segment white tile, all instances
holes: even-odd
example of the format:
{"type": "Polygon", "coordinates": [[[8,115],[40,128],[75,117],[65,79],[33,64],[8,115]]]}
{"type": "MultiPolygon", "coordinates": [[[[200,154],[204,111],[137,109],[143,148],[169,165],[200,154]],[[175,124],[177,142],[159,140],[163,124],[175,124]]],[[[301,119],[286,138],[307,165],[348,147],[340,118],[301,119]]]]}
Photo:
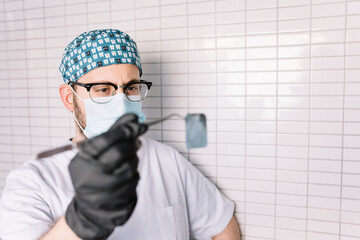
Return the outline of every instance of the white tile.
{"type": "Polygon", "coordinates": [[[223,24],[231,24],[244,23],[245,21],[245,14],[244,12],[234,11],[236,12],[231,12],[217,13],[216,18],[216,24],[222,25],[223,24]]]}
{"type": "Polygon", "coordinates": [[[246,91],[247,89],[247,95],[252,96],[268,96],[275,95],[276,93],[276,86],[274,85],[248,85],[246,91]]]}
{"type": "Polygon", "coordinates": [[[247,108],[276,108],[276,97],[247,97],[246,100],[246,104],[247,108]]]}
{"type": "Polygon", "coordinates": [[[262,216],[250,214],[246,214],[246,223],[250,225],[257,225],[270,227],[274,227],[275,225],[275,219],[271,216],[262,216]]]}
{"type": "Polygon", "coordinates": [[[309,163],[309,170],[313,171],[317,171],[322,172],[322,171],[327,172],[333,172],[337,173],[341,172],[341,162],[339,161],[335,161],[317,160],[310,160],[309,163]]]}
{"type": "Polygon", "coordinates": [[[339,29],[343,29],[345,26],[345,16],[340,16],[342,17],[332,17],[324,18],[312,19],[311,30],[314,31],[322,30],[339,29]]]}
{"type": "Polygon", "coordinates": [[[347,27],[350,28],[359,28],[360,26],[359,22],[360,20],[360,16],[356,15],[352,16],[348,16],[347,19],[347,27]]]}
{"type": "Polygon", "coordinates": [[[349,147],[358,148],[360,147],[360,143],[358,141],[360,140],[360,136],[344,136],[344,147],[349,147]]]}
{"type": "Polygon", "coordinates": [[[241,144],[232,144],[226,143],[228,144],[220,144],[222,143],[216,145],[218,146],[217,151],[218,154],[231,155],[243,155],[244,153],[245,152],[243,147],[241,147],[241,144]]]}
{"type": "Polygon", "coordinates": [[[216,42],[214,38],[203,38],[199,39],[192,39],[188,40],[189,42],[189,48],[190,50],[199,49],[214,49],[215,47],[215,42],[216,42]]]}
{"type": "Polygon", "coordinates": [[[342,145],[342,136],[326,135],[310,135],[310,143],[308,143],[312,146],[329,147],[341,147],[342,145]]]}
{"type": "Polygon", "coordinates": [[[136,37],[136,41],[159,41],[161,37],[160,36],[160,30],[145,30],[141,31],[138,31],[136,37]]]}
{"type": "MultiPolygon", "coordinates": [[[[343,98],[342,96],[336,97],[331,96],[317,97],[313,97],[313,96],[309,99],[311,99],[311,107],[314,108],[342,108],[343,106],[343,98]]],[[[324,92],[322,92],[323,95],[327,94],[324,92]]]]}
{"type": "Polygon", "coordinates": [[[277,193],[276,198],[276,204],[278,205],[302,207],[306,207],[307,203],[307,196],[299,195],[293,195],[277,193]]]}
{"type": "Polygon", "coordinates": [[[249,225],[249,226],[246,227],[247,236],[251,236],[255,238],[253,239],[268,239],[274,236],[274,228],[270,227],[266,227],[249,225]]]}
{"type": "MultiPolygon", "coordinates": [[[[276,220],[276,224],[277,228],[286,229],[291,229],[295,230],[304,231],[306,230],[306,221],[301,219],[293,219],[289,218],[277,217],[276,220]]],[[[303,235],[305,234],[303,233],[298,232],[298,233],[294,235],[304,234],[303,235]]],[[[293,239],[293,233],[295,232],[291,232],[291,235],[293,239]]],[[[278,233],[279,233],[277,229],[277,237],[280,237],[278,235],[278,233]]],[[[281,239],[283,239],[283,238],[279,238],[281,239]]],[[[297,239],[299,239],[298,237],[297,239]]],[[[304,239],[303,237],[302,239],[304,239]]]]}
{"type": "Polygon", "coordinates": [[[280,84],[282,85],[278,85],[278,95],[284,95],[282,96],[288,95],[292,96],[299,95],[305,96],[309,95],[309,88],[310,88],[308,84],[280,84]]]}
{"type": "Polygon", "coordinates": [[[278,82],[281,83],[307,83],[309,80],[309,72],[307,71],[281,71],[283,72],[278,72],[278,82]]]}
{"type": "MultiPolygon", "coordinates": [[[[141,54],[142,62],[146,62],[147,58],[148,58],[150,62],[154,62],[154,59],[161,61],[164,63],[179,62],[186,62],[188,58],[188,53],[185,51],[170,51],[168,52],[164,52],[158,53],[159,55],[160,56],[156,56],[157,53],[150,52],[148,57],[143,53],[141,54]],[[161,57],[160,55],[161,53],[161,57]]],[[[165,83],[166,82],[169,80],[169,82],[173,82],[168,79],[172,78],[170,77],[176,77],[174,76],[165,76],[167,77],[163,77],[163,83],[165,79],[165,83]]],[[[183,84],[187,83],[183,80],[182,82],[181,80],[181,84],[183,84]]]]}
{"type": "Polygon", "coordinates": [[[343,199],[342,204],[342,210],[350,211],[359,212],[360,207],[359,200],[345,199],[343,199]]]}
{"type": "Polygon", "coordinates": [[[250,35],[246,37],[246,43],[247,47],[254,47],[271,46],[275,46],[276,44],[276,35],[250,35]]]}
{"type": "Polygon", "coordinates": [[[280,46],[283,45],[298,45],[309,44],[310,38],[310,34],[306,32],[304,33],[283,33],[278,35],[278,42],[280,46]]]}
{"type": "Polygon", "coordinates": [[[339,234],[339,223],[328,222],[312,220],[309,220],[307,225],[309,231],[320,232],[325,232],[331,234],[339,234]]]}
{"type": "MultiPolygon", "coordinates": [[[[246,150],[247,156],[265,157],[275,157],[275,155],[276,147],[274,146],[256,145],[246,145],[246,150]]],[[[272,162],[269,162],[269,164],[272,164],[272,162]]]]}
{"type": "Polygon", "coordinates": [[[295,20],[278,21],[278,28],[280,33],[296,32],[300,32],[309,31],[311,25],[310,24],[310,19],[300,19],[302,20],[295,19],[295,20]]]}
{"type": "Polygon", "coordinates": [[[336,185],[340,185],[341,183],[341,174],[335,173],[328,173],[314,172],[310,172],[309,175],[309,183],[318,184],[323,184],[336,185]]]}
{"type": "Polygon", "coordinates": [[[141,8],[135,9],[135,13],[136,19],[144,19],[155,18],[159,18],[160,16],[160,8],[157,6],[155,7],[141,8]]]}
{"type": "Polygon", "coordinates": [[[316,5],[312,5],[312,17],[320,17],[345,15],[345,13],[346,3],[335,3],[333,4],[328,4],[316,5]]]}
{"type": "Polygon", "coordinates": [[[274,0],[252,0],[250,1],[248,0],[246,1],[247,5],[246,4],[247,9],[251,9],[268,8],[275,8],[277,2],[274,0]]]}
{"type": "Polygon", "coordinates": [[[341,222],[344,223],[348,223],[359,224],[360,222],[360,214],[359,212],[349,211],[342,211],[341,218],[341,222]]]}
{"type": "MultiPolygon", "coordinates": [[[[187,27],[187,34],[189,38],[193,38],[208,37],[215,37],[215,27],[213,26],[195,26],[193,27],[187,27]]],[[[185,34],[182,36],[186,36],[185,34]]],[[[220,35],[219,33],[216,34],[220,35]]]]}
{"type": "Polygon", "coordinates": [[[308,217],[309,219],[318,220],[331,221],[335,222],[339,221],[340,211],[336,210],[325,209],[309,208],[308,209],[308,217]]]}
{"type": "Polygon", "coordinates": [[[187,67],[186,63],[162,63],[161,66],[161,72],[167,74],[182,73],[187,71],[187,67]]]}
{"type": "MultiPolygon", "coordinates": [[[[327,110],[315,109],[317,110],[312,109],[311,111],[310,109],[310,120],[313,121],[327,121],[331,122],[336,121],[342,121],[342,114],[343,116],[342,110],[333,110],[329,109],[327,110]]],[[[345,113],[345,117],[350,115],[346,115],[346,111],[345,113]]]]}
{"type": "Polygon", "coordinates": [[[212,97],[190,97],[189,100],[189,107],[192,108],[213,108],[216,104],[216,99],[212,97]]]}
{"type": "Polygon", "coordinates": [[[244,10],[245,8],[245,0],[226,0],[224,1],[220,1],[216,2],[216,11],[219,12],[235,11],[244,10]]]}
{"type": "Polygon", "coordinates": [[[235,37],[223,37],[217,38],[216,44],[217,48],[221,48],[219,49],[226,48],[236,48],[245,47],[245,38],[242,36],[239,36],[235,37]]]}
{"type": "Polygon", "coordinates": [[[187,5],[183,4],[179,4],[177,5],[161,5],[160,8],[161,13],[161,17],[167,17],[181,15],[186,15],[187,13],[187,5]]]}
{"type": "Polygon", "coordinates": [[[137,8],[144,7],[155,6],[159,6],[160,2],[159,0],[138,0],[136,1],[135,2],[135,7],[137,8]]]}
{"type": "Polygon", "coordinates": [[[278,134],[277,144],[282,145],[303,146],[308,146],[308,136],[304,134],[278,134]]]}
{"type": "Polygon", "coordinates": [[[348,122],[344,123],[344,134],[355,134],[360,135],[360,127],[358,123],[349,123],[351,122],[347,123],[348,122]]]}
{"type": "Polygon", "coordinates": [[[345,235],[348,235],[356,237],[360,237],[359,225],[358,224],[354,225],[356,224],[348,224],[342,223],[341,226],[341,233],[345,235]]]}
{"type": "Polygon", "coordinates": [[[277,174],[276,181],[279,182],[284,182],[301,183],[307,183],[307,174],[306,172],[298,171],[280,170],[277,170],[277,174]]]}
{"type": "MultiPolygon", "coordinates": [[[[293,7],[283,7],[278,9],[279,19],[280,20],[290,19],[305,18],[309,18],[310,16],[310,6],[297,6],[293,7]]],[[[281,1],[280,0],[279,5],[281,5],[281,1]]]]}
{"type": "Polygon", "coordinates": [[[168,51],[183,50],[187,50],[187,41],[185,40],[170,40],[166,41],[162,41],[161,44],[161,50],[164,51],[168,51]]]}
{"type": "Polygon", "coordinates": [[[241,132],[245,131],[245,123],[244,121],[234,120],[236,121],[232,120],[228,121],[224,120],[217,120],[217,130],[219,131],[230,132],[234,131],[235,132],[241,132]]]}
{"type": "Polygon", "coordinates": [[[285,217],[301,219],[306,219],[306,208],[301,207],[285,206],[277,206],[276,211],[276,216],[281,217],[285,217]]]}
{"type": "Polygon", "coordinates": [[[343,56],[344,54],[344,44],[342,43],[338,44],[329,44],[313,45],[311,48],[311,56],[313,57],[317,57],[336,56],[343,56]]]}
{"type": "Polygon", "coordinates": [[[160,19],[161,23],[161,27],[164,28],[169,28],[182,27],[186,27],[186,24],[187,20],[186,16],[177,16],[173,17],[164,17],[160,19]]]}
{"type": "Polygon", "coordinates": [[[278,60],[278,68],[280,71],[293,70],[308,70],[309,68],[309,60],[307,59],[288,59],[284,60],[280,59],[282,60],[278,60]]]}
{"type": "Polygon", "coordinates": [[[190,3],[188,5],[188,13],[189,15],[196,14],[201,14],[215,12],[215,2],[211,1],[204,1],[206,2],[190,3]]]}
{"type": "Polygon", "coordinates": [[[5,3],[4,1],[5,10],[8,11],[12,11],[21,10],[23,7],[23,1],[6,1],[5,3]]]}
{"type": "MultiPolygon", "coordinates": [[[[216,63],[214,62],[192,62],[188,64],[188,69],[189,73],[203,73],[216,72],[216,63]]],[[[236,66],[236,63],[234,63],[229,66],[232,67],[236,66]]]]}
{"type": "Polygon", "coordinates": [[[271,145],[275,144],[276,136],[275,134],[267,133],[268,134],[258,133],[247,133],[246,136],[246,143],[249,144],[258,144],[271,145]]]}
{"type": "MultiPolygon", "coordinates": [[[[245,104],[245,102],[243,98],[235,97],[217,97],[217,99],[215,99],[217,104],[216,106],[220,108],[243,108],[245,104]]],[[[215,104],[211,105],[214,106],[215,104]]]]}
{"type": "Polygon", "coordinates": [[[340,195],[341,190],[340,186],[329,186],[323,185],[309,184],[308,190],[308,194],[314,196],[333,197],[341,198],[340,197],[341,193],[340,195]]]}
{"type": "Polygon", "coordinates": [[[281,182],[277,182],[276,187],[278,193],[289,194],[305,195],[307,192],[307,185],[302,183],[293,183],[281,182]]]}
{"type": "MultiPolygon", "coordinates": [[[[271,59],[276,58],[276,48],[272,47],[266,47],[262,48],[250,48],[246,49],[247,59],[271,59]]],[[[240,50],[244,51],[239,53],[240,56],[245,54],[245,50],[241,49],[240,50]]]]}
{"type": "Polygon", "coordinates": [[[360,110],[349,110],[345,109],[345,113],[344,117],[345,121],[360,121],[360,110]]]}
{"type": "MultiPolygon", "coordinates": [[[[245,25],[244,23],[241,23],[237,24],[230,24],[216,25],[215,27],[211,26],[206,27],[197,27],[202,29],[206,28],[211,29],[211,32],[207,33],[210,34],[213,36],[215,35],[215,28],[216,30],[216,35],[220,37],[223,36],[223,37],[228,36],[244,35],[245,33],[245,25]]],[[[195,32],[192,32],[193,27],[191,28],[189,28],[189,37],[190,35],[191,34],[195,34],[195,32]]]]}
{"type": "Polygon", "coordinates": [[[305,122],[294,122],[278,121],[277,125],[277,129],[278,133],[292,133],[307,134],[309,130],[309,123],[305,122]]]}
{"type": "Polygon", "coordinates": [[[293,146],[277,146],[277,155],[278,157],[287,158],[307,158],[308,154],[308,149],[307,147],[293,146]]]}
{"type": "Polygon", "coordinates": [[[309,97],[302,97],[298,96],[292,97],[284,97],[280,96],[282,97],[278,97],[278,107],[281,108],[308,108],[309,106],[309,97]]]}
{"type": "Polygon", "coordinates": [[[275,34],[277,30],[277,26],[276,22],[256,22],[252,23],[247,23],[246,26],[246,30],[248,35],[259,34],[275,34]]]}
{"type": "Polygon", "coordinates": [[[341,158],[341,149],[336,148],[320,147],[312,147],[312,145],[309,149],[309,156],[311,159],[315,159],[334,160],[340,160],[341,158]]]}
{"type": "Polygon", "coordinates": [[[320,197],[310,196],[308,198],[308,205],[311,209],[312,206],[313,208],[328,209],[339,210],[340,206],[340,199],[338,198],[320,197]]]}
{"type": "MultiPolygon", "coordinates": [[[[242,171],[244,171],[245,161],[244,157],[227,155],[219,155],[216,160],[217,164],[217,166],[237,167],[240,168],[242,167],[243,169],[242,171]]],[[[241,173],[241,170],[239,170],[240,171],[241,173]]],[[[242,172],[241,174],[243,174],[242,172]]]]}
{"type": "Polygon", "coordinates": [[[246,113],[247,120],[275,120],[276,118],[276,112],[275,110],[267,109],[258,110],[254,109],[248,109],[246,112],[246,113]]]}
{"type": "Polygon", "coordinates": [[[324,31],[312,32],[311,38],[311,42],[314,44],[318,44],[316,43],[322,44],[343,42],[345,39],[345,34],[344,30],[335,30],[333,31],[324,31]]]}
{"type": "MultiPolygon", "coordinates": [[[[139,20],[136,20],[136,30],[145,30],[156,29],[160,28],[160,20],[157,18],[153,19],[139,20]]],[[[108,21],[109,21],[108,18],[105,18],[105,15],[101,15],[103,16],[96,17],[96,19],[102,18],[104,17],[105,19],[103,20],[108,21]]],[[[98,15],[100,15],[99,13],[98,15]]]]}
{"type": "Polygon", "coordinates": [[[344,71],[342,70],[312,70],[311,73],[311,82],[344,82],[344,71]]]}
{"type": "Polygon", "coordinates": [[[183,38],[187,36],[187,29],[185,28],[170,28],[168,29],[161,29],[161,39],[164,40],[179,39],[183,38]]]}
{"type": "Polygon", "coordinates": [[[329,57],[325,58],[312,58],[311,65],[312,69],[318,70],[329,69],[342,69],[346,66],[344,66],[345,62],[344,61],[344,57],[329,57]]]}
{"type": "Polygon", "coordinates": [[[279,109],[278,112],[278,119],[282,121],[307,121],[309,118],[309,111],[305,109],[289,110],[291,109],[279,109]]]}
{"type": "Polygon", "coordinates": [[[281,58],[293,58],[308,57],[309,55],[309,47],[307,46],[286,46],[280,46],[278,49],[278,57],[281,58]]]}
{"type": "Polygon", "coordinates": [[[188,18],[188,26],[199,26],[214,25],[215,23],[215,14],[203,14],[199,15],[189,15],[188,18]]]}

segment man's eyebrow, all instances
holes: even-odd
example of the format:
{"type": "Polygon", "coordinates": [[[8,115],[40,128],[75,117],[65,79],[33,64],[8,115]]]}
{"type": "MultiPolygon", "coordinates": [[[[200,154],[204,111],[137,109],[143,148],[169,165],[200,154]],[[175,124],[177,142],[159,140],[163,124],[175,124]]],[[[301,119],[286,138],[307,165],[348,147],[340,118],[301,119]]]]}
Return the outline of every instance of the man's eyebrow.
{"type": "Polygon", "coordinates": [[[139,79],[131,79],[131,80],[125,83],[124,85],[132,83],[138,82],[141,80],[139,79]]]}

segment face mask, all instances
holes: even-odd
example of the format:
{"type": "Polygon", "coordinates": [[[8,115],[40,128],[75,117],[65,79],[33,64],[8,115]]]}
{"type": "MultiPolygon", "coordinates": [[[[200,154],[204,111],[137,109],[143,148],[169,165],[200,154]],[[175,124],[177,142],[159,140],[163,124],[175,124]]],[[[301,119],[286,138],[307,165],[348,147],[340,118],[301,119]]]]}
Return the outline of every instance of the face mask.
{"type": "Polygon", "coordinates": [[[103,104],[96,103],[90,98],[84,100],[81,98],[73,91],[76,96],[84,102],[86,111],[86,125],[85,129],[82,128],[75,116],[74,117],[76,122],[87,138],[90,138],[101,134],[109,130],[112,125],[122,116],[127,113],[133,113],[138,115],[140,124],[141,123],[145,122],[146,118],[145,114],[142,111],[142,102],[133,102],[127,99],[124,93],[120,93],[115,95],[111,101],[103,104]]]}

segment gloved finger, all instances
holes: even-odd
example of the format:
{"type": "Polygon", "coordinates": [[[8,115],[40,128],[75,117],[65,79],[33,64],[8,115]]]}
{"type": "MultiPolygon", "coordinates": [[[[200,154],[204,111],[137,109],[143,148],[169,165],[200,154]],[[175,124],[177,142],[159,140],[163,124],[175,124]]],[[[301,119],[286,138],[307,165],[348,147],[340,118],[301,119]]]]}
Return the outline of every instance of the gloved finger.
{"type": "Polygon", "coordinates": [[[111,146],[102,153],[100,158],[97,160],[100,162],[105,171],[111,171],[116,168],[120,165],[132,158],[137,157],[136,153],[138,149],[138,144],[137,146],[136,141],[130,140],[132,141],[124,141],[120,143],[122,144],[115,144],[111,146]]]}
{"type": "Polygon", "coordinates": [[[92,159],[86,159],[79,157],[74,161],[71,162],[69,166],[69,172],[75,189],[82,193],[87,194],[93,192],[100,192],[108,190],[112,190],[116,188],[119,184],[130,181],[133,178],[138,178],[137,173],[137,169],[138,159],[136,155],[134,158],[129,159],[129,161],[121,165],[121,167],[113,169],[114,172],[110,174],[105,173],[103,167],[97,163],[93,163],[92,159]]]}
{"type": "Polygon", "coordinates": [[[82,150],[91,156],[97,156],[111,146],[123,140],[135,139],[142,134],[147,131],[147,125],[133,122],[127,122],[100,135],[82,142],[81,145],[80,150],[82,150]]]}

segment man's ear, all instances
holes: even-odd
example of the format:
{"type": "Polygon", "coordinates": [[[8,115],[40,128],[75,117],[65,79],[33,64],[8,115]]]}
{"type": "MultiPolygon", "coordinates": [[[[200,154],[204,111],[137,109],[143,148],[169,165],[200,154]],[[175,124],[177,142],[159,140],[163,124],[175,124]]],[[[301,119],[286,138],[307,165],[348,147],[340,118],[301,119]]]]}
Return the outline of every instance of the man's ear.
{"type": "Polygon", "coordinates": [[[59,88],[59,91],[61,99],[65,107],[70,111],[74,111],[73,94],[72,89],[71,91],[70,86],[66,84],[62,84],[59,88]]]}

